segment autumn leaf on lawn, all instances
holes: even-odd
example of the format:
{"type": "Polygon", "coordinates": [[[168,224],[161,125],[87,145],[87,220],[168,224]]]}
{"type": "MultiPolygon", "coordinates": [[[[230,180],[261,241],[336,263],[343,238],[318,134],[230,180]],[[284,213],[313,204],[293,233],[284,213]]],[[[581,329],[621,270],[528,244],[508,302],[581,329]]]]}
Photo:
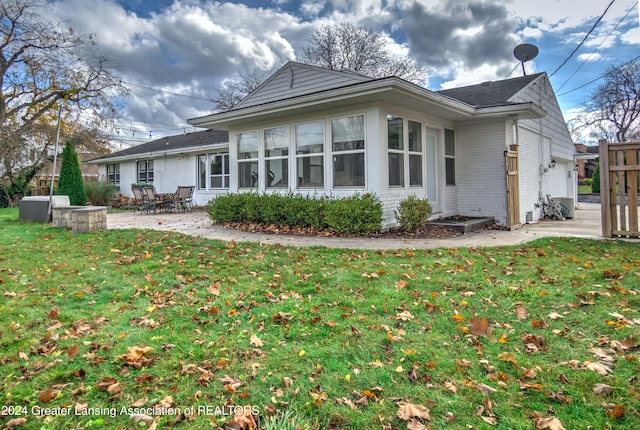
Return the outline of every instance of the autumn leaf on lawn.
{"type": "Polygon", "coordinates": [[[445,380],[443,384],[448,390],[454,393],[457,393],[458,387],[453,383],[447,380],[445,380]]]}
{"type": "Polygon", "coordinates": [[[407,286],[407,281],[405,280],[400,280],[395,283],[395,286],[397,290],[404,288],[407,286]]]}
{"type": "Polygon", "coordinates": [[[119,382],[114,378],[110,377],[104,377],[96,382],[96,385],[99,390],[104,391],[112,395],[120,394],[121,390],[121,387],[119,382]]]}
{"type": "Polygon", "coordinates": [[[528,318],[529,314],[527,310],[522,306],[520,306],[515,309],[515,312],[516,316],[519,320],[523,320],[527,318],[528,318]]]}
{"type": "Polygon", "coordinates": [[[142,414],[131,414],[130,417],[136,424],[140,425],[144,424],[144,428],[151,430],[155,430],[157,428],[157,424],[151,416],[142,414]]]}
{"type": "Polygon", "coordinates": [[[487,319],[483,316],[480,320],[475,315],[470,321],[471,334],[478,336],[489,337],[492,335],[492,329],[489,328],[487,319]]]}
{"type": "Polygon", "coordinates": [[[225,377],[219,379],[224,385],[224,389],[232,394],[236,392],[238,388],[242,385],[242,381],[238,379],[233,378],[227,375],[223,376],[225,377]]]}
{"type": "Polygon", "coordinates": [[[407,421],[413,418],[420,418],[431,422],[430,414],[430,410],[426,407],[422,405],[418,405],[406,402],[401,401],[397,403],[398,408],[397,415],[400,419],[407,421]]]}
{"type": "Polygon", "coordinates": [[[594,386],[593,391],[595,394],[602,395],[606,395],[611,393],[612,391],[612,387],[606,384],[598,383],[597,382],[594,386]]]}
{"type": "Polygon", "coordinates": [[[407,430],[427,430],[430,428],[414,419],[412,419],[407,425],[407,430]]]}
{"type": "Polygon", "coordinates": [[[557,312],[553,312],[546,316],[552,320],[563,319],[564,317],[558,313],[557,312]]]}
{"type": "Polygon", "coordinates": [[[558,418],[554,417],[535,417],[534,420],[535,428],[543,430],[565,430],[565,429],[562,423],[558,418]]]}
{"type": "Polygon", "coordinates": [[[254,346],[259,348],[264,346],[264,342],[254,334],[253,333],[250,337],[250,344],[254,346]]]}
{"type": "Polygon", "coordinates": [[[146,354],[153,352],[153,348],[144,346],[133,346],[127,348],[127,354],[124,354],[121,358],[125,360],[125,364],[133,367],[138,369],[149,364],[152,360],[147,357],[146,358],[146,354]]]}
{"type": "Polygon", "coordinates": [[[253,430],[257,429],[257,424],[255,418],[252,414],[252,409],[245,407],[238,414],[234,414],[232,418],[225,423],[223,427],[224,429],[237,430],[253,430]]]}
{"type": "Polygon", "coordinates": [[[8,430],[12,430],[16,428],[17,427],[21,426],[27,422],[27,418],[23,417],[18,417],[20,418],[15,418],[8,421],[5,425],[8,430]]]}
{"type": "Polygon", "coordinates": [[[413,319],[414,317],[411,313],[411,312],[405,310],[397,314],[395,318],[398,320],[407,321],[413,319]]]}
{"type": "Polygon", "coordinates": [[[49,403],[58,396],[58,391],[48,388],[48,389],[39,394],[38,398],[39,398],[40,402],[45,404],[49,403]]]}
{"type": "Polygon", "coordinates": [[[582,364],[586,367],[586,368],[604,376],[610,374],[608,373],[612,373],[612,371],[609,367],[599,362],[587,361],[582,364]]]}

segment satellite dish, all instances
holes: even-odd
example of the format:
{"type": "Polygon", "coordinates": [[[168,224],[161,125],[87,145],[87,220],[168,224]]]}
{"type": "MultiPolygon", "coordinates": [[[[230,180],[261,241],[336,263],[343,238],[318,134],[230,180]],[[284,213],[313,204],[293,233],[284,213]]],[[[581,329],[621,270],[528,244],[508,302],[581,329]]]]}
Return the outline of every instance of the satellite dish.
{"type": "Polygon", "coordinates": [[[533,59],[538,55],[539,49],[534,45],[525,43],[520,45],[516,46],[513,52],[516,59],[520,61],[522,65],[523,75],[526,75],[524,63],[533,59]]]}

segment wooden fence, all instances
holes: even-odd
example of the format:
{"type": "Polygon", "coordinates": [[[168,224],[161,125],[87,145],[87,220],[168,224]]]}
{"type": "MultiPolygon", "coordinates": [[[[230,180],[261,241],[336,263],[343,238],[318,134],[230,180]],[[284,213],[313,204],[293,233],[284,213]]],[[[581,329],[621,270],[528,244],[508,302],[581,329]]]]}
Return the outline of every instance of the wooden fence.
{"type": "Polygon", "coordinates": [[[638,179],[640,168],[639,160],[640,142],[628,143],[609,143],[605,140],[599,141],[601,211],[602,229],[602,237],[631,237],[640,238],[640,233],[638,227],[638,179]]]}

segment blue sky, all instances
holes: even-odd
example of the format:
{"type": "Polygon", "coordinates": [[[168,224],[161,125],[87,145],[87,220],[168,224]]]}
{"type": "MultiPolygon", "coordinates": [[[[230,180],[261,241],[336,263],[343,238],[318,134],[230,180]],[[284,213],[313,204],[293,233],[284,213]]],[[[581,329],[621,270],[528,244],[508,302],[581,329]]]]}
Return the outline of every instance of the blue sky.
{"type": "Polygon", "coordinates": [[[527,73],[554,72],[580,43],[609,5],[608,11],[578,51],[550,78],[567,120],[572,117],[608,67],[626,62],[640,55],[640,9],[636,0],[594,0],[277,0],[273,1],[143,0],[55,0],[50,3],[52,17],[67,23],[77,31],[95,34],[96,46],[116,61],[116,72],[130,88],[126,103],[126,118],[110,133],[125,146],[194,129],[187,127],[186,119],[213,112],[209,101],[226,82],[242,71],[255,70],[271,73],[287,61],[294,60],[314,30],[323,25],[349,22],[385,33],[391,54],[408,56],[422,63],[429,72],[427,88],[435,90],[519,76],[522,72],[512,50],[520,43],[535,44],[540,54],[526,65],[527,73]]]}

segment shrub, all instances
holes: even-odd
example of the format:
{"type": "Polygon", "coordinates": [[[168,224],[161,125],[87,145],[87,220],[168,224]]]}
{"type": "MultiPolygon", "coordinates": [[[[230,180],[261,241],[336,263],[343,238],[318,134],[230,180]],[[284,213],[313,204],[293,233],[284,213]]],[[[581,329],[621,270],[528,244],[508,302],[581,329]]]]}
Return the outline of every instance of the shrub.
{"type": "Polygon", "coordinates": [[[369,194],[361,195],[357,194],[352,196],[338,199],[329,200],[326,205],[324,214],[328,229],[335,232],[346,235],[364,235],[377,232],[381,230],[382,222],[382,206],[379,200],[375,197],[369,194]]]}
{"type": "Polygon", "coordinates": [[[595,169],[592,175],[592,181],[591,185],[592,193],[600,193],[600,164],[598,164],[595,169]]]}
{"type": "Polygon", "coordinates": [[[68,141],[64,149],[62,155],[62,161],[60,171],[59,182],[57,192],[58,195],[68,195],[71,206],[72,205],[84,206],[86,203],[86,195],[79,163],[78,156],[73,146],[72,142],[68,141]]]}
{"type": "Polygon", "coordinates": [[[239,222],[254,222],[257,217],[252,213],[258,211],[255,209],[247,208],[251,203],[253,193],[233,193],[225,195],[219,196],[209,202],[207,210],[210,217],[213,221],[218,223],[239,222]]]}
{"type": "Polygon", "coordinates": [[[395,217],[403,230],[410,232],[415,232],[425,225],[432,213],[432,207],[427,199],[416,198],[415,194],[404,199],[399,203],[398,210],[394,210],[395,217]]]}
{"type": "Polygon", "coordinates": [[[328,230],[347,235],[360,235],[380,231],[382,220],[382,206],[377,199],[369,195],[362,196],[358,195],[341,199],[334,199],[323,197],[316,198],[297,195],[290,193],[285,195],[275,194],[239,193],[234,193],[220,196],[210,201],[207,208],[209,216],[215,223],[248,223],[252,222],[285,226],[309,227],[318,230],[328,230]]]}
{"type": "Polygon", "coordinates": [[[110,205],[111,201],[119,191],[119,187],[113,184],[102,181],[89,181],[84,184],[85,194],[86,192],[87,201],[94,205],[103,206],[110,205]]]}
{"type": "Polygon", "coordinates": [[[585,185],[589,185],[591,186],[593,182],[592,178],[586,178],[582,179],[583,184],[585,185]]]}

